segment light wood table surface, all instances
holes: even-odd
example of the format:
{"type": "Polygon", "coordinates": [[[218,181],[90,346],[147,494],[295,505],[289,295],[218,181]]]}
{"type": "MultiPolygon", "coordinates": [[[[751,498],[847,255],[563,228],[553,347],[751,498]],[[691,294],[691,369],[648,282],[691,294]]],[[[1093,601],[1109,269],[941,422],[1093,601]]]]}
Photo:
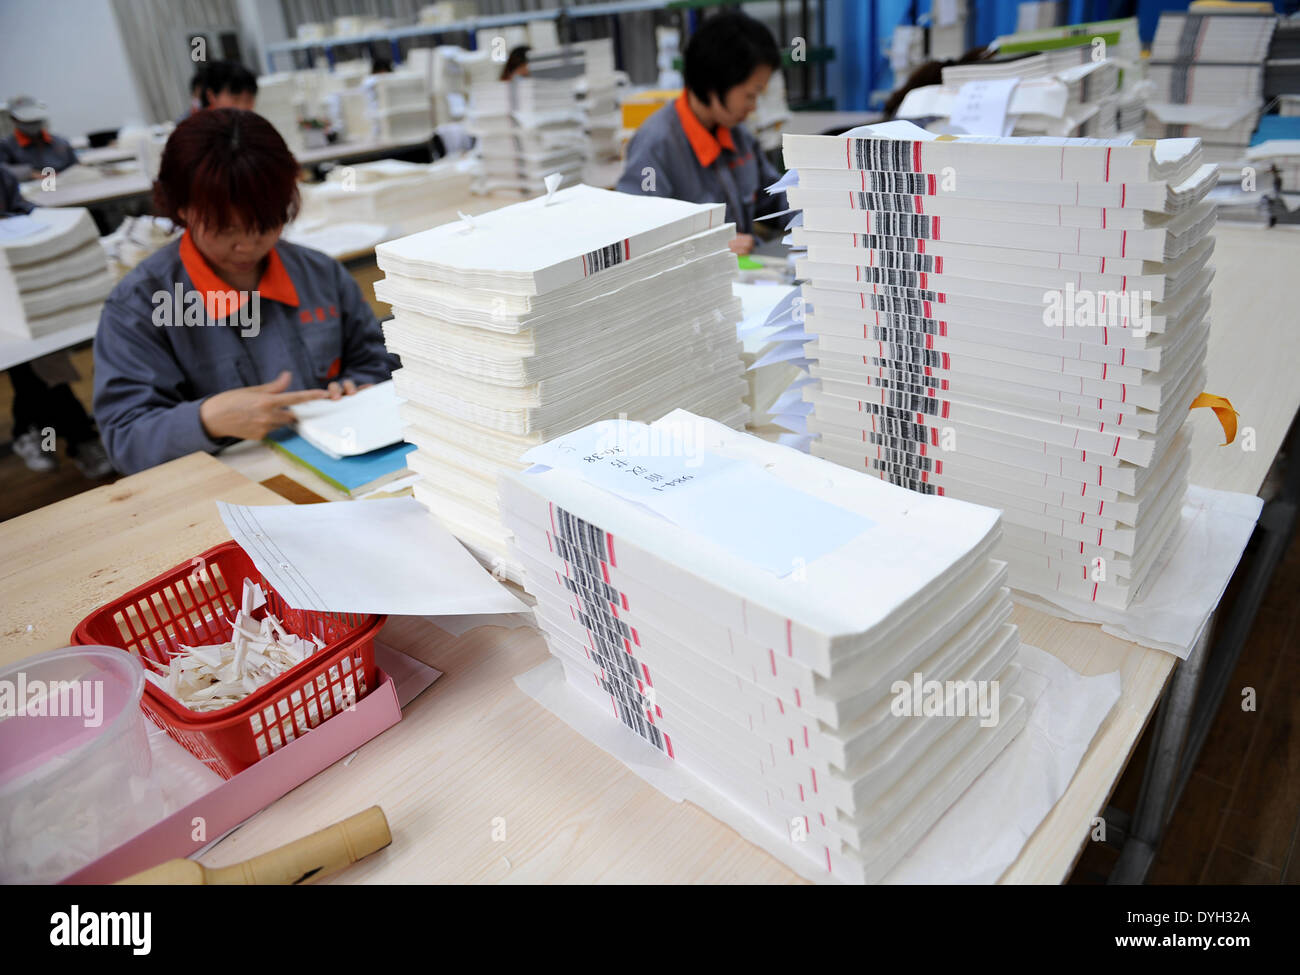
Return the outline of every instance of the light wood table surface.
{"type": "MultiPolygon", "coordinates": [[[[400,724],[278,801],[209,852],[204,861],[217,867],[263,851],[378,803],[393,825],[394,845],[337,877],[336,882],[712,881],[795,882],[796,875],[694,806],[673,803],[517,690],[512,678],[546,659],[545,644],[535,630],[483,627],[454,638],[426,621],[408,618],[392,622],[384,639],[445,672],[445,676],[409,706],[400,724]],[[491,839],[501,819],[507,839],[491,839]]],[[[10,555],[0,573],[0,664],[63,645],[75,624],[96,606],[228,536],[212,503],[217,499],[254,504],[284,501],[211,456],[194,455],[0,524],[0,546],[10,555]]],[[[1192,481],[1211,488],[1256,492],[1300,402],[1294,320],[1284,283],[1300,264],[1300,233],[1222,228],[1209,390],[1229,397],[1258,434],[1255,454],[1215,446],[1223,439],[1212,416],[1196,416],[1192,481]]],[[[1174,665],[1174,658],[1101,633],[1096,625],[1069,623],[1017,605],[1014,616],[1024,641],[1050,652],[1084,675],[1121,671],[1121,698],[1095,737],[1068,789],[1003,877],[1003,882],[1059,883],[1067,875],[1149,719],[1174,665]]]]}

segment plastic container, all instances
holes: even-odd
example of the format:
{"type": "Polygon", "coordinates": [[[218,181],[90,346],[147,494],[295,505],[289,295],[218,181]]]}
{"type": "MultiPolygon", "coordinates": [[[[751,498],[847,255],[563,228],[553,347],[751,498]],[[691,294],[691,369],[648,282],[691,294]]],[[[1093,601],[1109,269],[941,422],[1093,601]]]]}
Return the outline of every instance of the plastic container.
{"type": "Polygon", "coordinates": [[[37,655],[0,671],[0,883],[52,883],[90,863],[159,820],[164,813],[161,794],[150,782],[151,756],[146,723],[139,707],[145,683],[141,662],[113,647],[77,646],[37,655]]]}
{"type": "Polygon", "coordinates": [[[258,572],[250,557],[233,540],[214,547],[98,609],[79,624],[73,634],[73,643],[115,646],[139,657],[147,667],[168,661],[181,645],[221,643],[230,638],[245,579],[256,581],[267,595],[267,604],[253,616],[274,613],[289,631],[303,638],[320,637],[327,645],[298,665],[229,707],[205,713],[191,710],[148,682],[141,703],[148,716],[174,739],[226,780],[354,703],[375,687],[374,637],[387,618],[381,615],[329,613],[292,609],[258,572]]]}

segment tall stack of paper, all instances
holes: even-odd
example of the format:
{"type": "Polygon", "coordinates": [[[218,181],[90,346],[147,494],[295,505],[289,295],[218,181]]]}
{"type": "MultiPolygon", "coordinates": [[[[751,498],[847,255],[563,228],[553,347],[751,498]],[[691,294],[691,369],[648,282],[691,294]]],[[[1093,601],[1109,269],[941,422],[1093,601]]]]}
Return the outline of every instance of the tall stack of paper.
{"type": "Polygon", "coordinates": [[[618,81],[612,40],[607,38],[574,43],[573,47],[581,51],[585,67],[584,73],[576,82],[578,105],[584,119],[584,129],[590,142],[593,159],[606,160],[618,159],[620,149],[618,135],[622,125],[618,99],[618,81]]]}
{"type": "Polygon", "coordinates": [[[545,175],[560,174],[563,186],[578,182],[589,154],[589,144],[583,128],[584,118],[577,105],[575,83],[584,70],[581,52],[558,52],[553,55],[530,58],[530,77],[516,77],[505,83],[476,75],[471,90],[467,125],[478,140],[477,148],[484,167],[483,190],[534,193],[545,175]]]}
{"type": "Polygon", "coordinates": [[[1005,528],[1000,556],[1010,563],[1013,586],[1050,597],[1056,593],[1121,608],[1129,603],[1179,516],[1188,466],[1188,439],[1181,427],[1203,385],[1215,207],[1203,198],[1216,184],[1215,166],[1203,163],[1195,139],[1130,145],[1123,140],[936,138],[903,122],[857,130],[848,137],[786,136],[785,163],[799,175],[787,198],[804,213],[792,239],[808,249],[797,270],[804,279],[805,323],[817,386],[806,386],[814,453],[925,493],[938,493],[1003,508],[1005,528]]]}
{"type": "Polygon", "coordinates": [[[275,127],[292,153],[296,155],[303,151],[304,143],[300,123],[304,113],[304,101],[299,83],[294,73],[279,73],[259,77],[255,111],[275,127]]]}
{"type": "Polygon", "coordinates": [[[738,269],[728,246],[735,226],[723,223],[724,207],[610,192],[581,185],[534,199],[378,246],[375,254],[386,277],[375,284],[376,297],[393,306],[394,318],[383,326],[388,348],[402,357],[403,367],[394,377],[409,441],[419,447],[408,463],[422,478],[414,493],[481,558],[518,579],[518,567],[510,564],[496,498],[496,472],[521,468],[520,455],[529,447],[599,419],[625,414],[635,419],[653,419],[679,404],[739,428],[749,416],[743,402],[746,387],[735,328],[741,306],[730,290],[738,269]]]}
{"type": "Polygon", "coordinates": [[[1153,41],[1148,72],[1153,88],[1145,132],[1149,138],[1195,137],[1201,139],[1206,160],[1221,163],[1239,163],[1258,122],[1263,103],[1263,65],[1277,21],[1275,15],[1252,12],[1222,13],[1218,7],[1215,13],[1162,12],[1153,41]]]}
{"type": "Polygon", "coordinates": [[[371,136],[378,141],[413,142],[431,138],[433,129],[432,110],[424,76],[414,72],[394,72],[369,76],[362,84],[372,127],[371,136]]]}
{"type": "Polygon", "coordinates": [[[651,426],[611,423],[573,433],[525,455],[538,467],[501,477],[502,507],[549,650],[562,665],[567,685],[609,716],[597,743],[631,745],[630,732],[703,787],[710,812],[805,876],[830,882],[873,883],[895,866],[1023,726],[1025,718],[1004,565],[989,557],[998,533],[997,511],[936,497],[926,498],[677,410],[651,426]],[[912,708],[925,686],[949,691],[945,707],[912,708]]]}
{"type": "Polygon", "coordinates": [[[0,219],[0,332],[31,339],[99,317],[99,306],[115,285],[90,212],[80,208],[37,208],[29,215],[0,219]]]}
{"type": "MultiPolygon", "coordinates": [[[[1136,17],[1023,31],[997,38],[995,42],[998,51],[1004,55],[1043,53],[1051,57],[1057,70],[1104,60],[1113,61],[1119,72],[1119,85],[1116,93],[1117,131],[1124,133],[1137,133],[1142,127],[1150,86],[1145,79],[1145,64],[1141,56],[1141,44],[1136,17]]],[[[1100,135],[1111,123],[1104,117],[1081,134],[1100,135]]],[[[1102,108],[1103,116],[1110,110],[1102,108]]]]}

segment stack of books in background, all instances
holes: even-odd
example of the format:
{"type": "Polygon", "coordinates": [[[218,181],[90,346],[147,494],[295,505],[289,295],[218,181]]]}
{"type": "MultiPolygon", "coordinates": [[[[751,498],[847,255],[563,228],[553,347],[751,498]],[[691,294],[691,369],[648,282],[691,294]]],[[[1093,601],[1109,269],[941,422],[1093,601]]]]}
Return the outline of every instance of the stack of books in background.
{"type": "Polygon", "coordinates": [[[540,191],[544,175],[560,174],[563,186],[579,182],[590,152],[583,116],[576,101],[575,83],[585,70],[581,53],[568,53],[530,59],[530,75],[502,82],[486,72],[477,72],[472,79],[467,125],[477,140],[476,151],[483,164],[482,191],[533,194],[540,191]]]}
{"type": "Polygon", "coordinates": [[[1263,109],[1264,64],[1277,21],[1275,14],[1258,12],[1259,4],[1242,4],[1243,12],[1224,12],[1231,7],[1217,3],[1201,13],[1196,3],[1191,10],[1162,12],[1152,44],[1148,73],[1153,86],[1145,128],[1146,138],[1201,138],[1205,160],[1239,169],[1263,109]]]}
{"type": "MultiPolygon", "coordinates": [[[[1117,88],[1114,94],[1115,132],[1137,134],[1142,130],[1150,87],[1146,80],[1137,20],[1129,18],[1024,30],[997,38],[995,45],[1003,56],[1040,52],[1048,54],[1056,68],[1078,67],[1101,60],[1112,61],[1118,70],[1117,88]]],[[[1110,131],[1108,118],[1103,117],[1091,124],[1094,131],[1110,131]]],[[[1103,112],[1108,115],[1111,108],[1109,101],[1103,112]]]]}

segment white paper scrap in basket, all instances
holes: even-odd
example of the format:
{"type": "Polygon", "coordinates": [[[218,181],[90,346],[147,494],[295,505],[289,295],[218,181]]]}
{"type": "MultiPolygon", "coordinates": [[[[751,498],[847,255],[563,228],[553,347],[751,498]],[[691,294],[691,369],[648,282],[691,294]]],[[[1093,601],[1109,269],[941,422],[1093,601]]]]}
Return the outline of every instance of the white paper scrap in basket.
{"type": "Polygon", "coordinates": [[[317,611],[429,616],[528,612],[526,607],[486,571],[420,503],[410,498],[296,505],[246,506],[216,502],[224,524],[267,580],[293,608],[317,611]]]}
{"type": "Polygon", "coordinates": [[[710,453],[694,442],[693,427],[660,421],[653,426],[613,419],[591,425],[529,450],[522,459],[538,466],[561,469],[650,510],[673,523],[697,533],[734,554],[782,577],[834,550],[871,528],[874,523],[865,517],[797,491],[751,462],[710,453]]]}

